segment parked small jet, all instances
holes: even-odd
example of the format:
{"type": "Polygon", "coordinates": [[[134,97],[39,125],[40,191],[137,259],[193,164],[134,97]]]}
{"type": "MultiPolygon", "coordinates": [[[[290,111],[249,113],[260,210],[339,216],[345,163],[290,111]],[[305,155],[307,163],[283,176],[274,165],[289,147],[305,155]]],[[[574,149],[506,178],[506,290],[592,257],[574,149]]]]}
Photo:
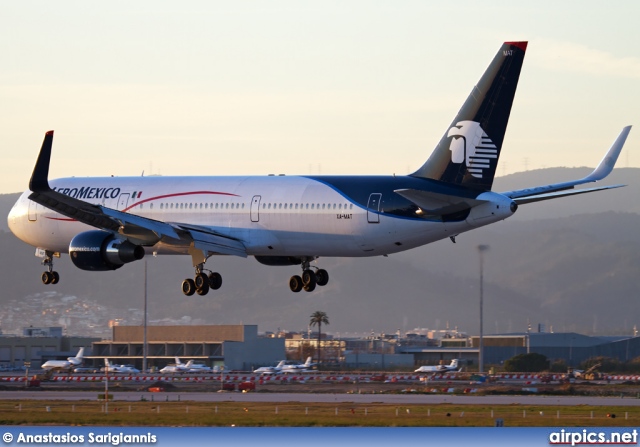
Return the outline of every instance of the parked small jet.
{"type": "MultiPolygon", "coordinates": [[[[574,190],[575,186],[602,180],[611,172],[630,131],[630,126],[624,128],[595,170],[585,178],[549,185],[502,192],[491,191],[527,46],[527,42],[505,42],[501,47],[424,164],[410,175],[368,176],[334,176],[112,177],[90,178],[78,176],[49,181],[53,131],[46,132],[27,190],[21,195],[8,216],[8,226],[18,238],[33,246],[46,269],[41,276],[43,284],[56,284],[61,277],[53,268],[54,258],[68,252],[75,267],[90,271],[111,271],[142,258],[147,254],[181,254],[190,256],[196,276],[183,280],[181,288],[184,295],[204,295],[222,285],[221,274],[205,269],[205,263],[215,255],[253,256],[258,262],[273,266],[299,266],[302,272],[289,278],[290,291],[310,291],[329,282],[329,272],[311,263],[322,257],[360,257],[385,256],[448,238],[454,241],[459,234],[506,219],[514,214],[520,205],[567,196],[620,187],[613,185],[574,190]]],[[[468,71],[462,59],[460,65],[451,69],[468,71]]]]}
{"type": "Polygon", "coordinates": [[[281,372],[286,373],[293,373],[306,372],[316,364],[312,362],[312,357],[308,357],[304,363],[300,364],[289,364],[285,363],[281,368],[281,372]]]}
{"type": "Polygon", "coordinates": [[[190,360],[186,363],[182,362],[179,357],[175,357],[176,364],[174,365],[178,368],[182,368],[184,370],[181,372],[196,373],[202,373],[215,372],[212,368],[207,366],[203,364],[196,363],[192,360],[190,360]]]}
{"type": "Polygon", "coordinates": [[[439,372],[456,371],[459,366],[459,359],[453,359],[449,365],[424,366],[422,366],[415,370],[415,372],[421,373],[430,372],[428,373],[439,372]]]}
{"type": "Polygon", "coordinates": [[[282,371],[282,367],[285,365],[286,361],[282,360],[275,366],[266,366],[258,368],[254,370],[253,369],[253,373],[264,374],[274,374],[279,373],[282,371]]]}
{"type": "Polygon", "coordinates": [[[102,368],[102,371],[112,373],[119,373],[136,374],[141,371],[131,365],[112,365],[109,360],[105,358],[105,367],[102,368]]]}
{"type": "Polygon", "coordinates": [[[170,364],[159,370],[160,373],[168,373],[170,374],[183,373],[187,373],[193,362],[194,361],[190,360],[185,364],[181,362],[178,357],[175,358],[176,364],[170,364]]]}
{"type": "Polygon", "coordinates": [[[78,354],[74,357],[68,357],[67,360],[50,360],[41,365],[42,370],[67,371],[72,371],[83,363],[84,347],[79,349],[78,354]]]}

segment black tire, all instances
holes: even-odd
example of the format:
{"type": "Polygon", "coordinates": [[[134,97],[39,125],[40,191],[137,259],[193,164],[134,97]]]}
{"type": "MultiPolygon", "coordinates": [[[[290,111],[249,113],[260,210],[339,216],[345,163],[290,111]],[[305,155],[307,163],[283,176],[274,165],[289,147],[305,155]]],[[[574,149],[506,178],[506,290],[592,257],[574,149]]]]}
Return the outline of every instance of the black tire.
{"type": "Polygon", "coordinates": [[[195,283],[193,279],[187,278],[182,283],[182,290],[183,294],[187,296],[191,296],[195,293],[196,289],[195,283]]]}
{"type": "Polygon", "coordinates": [[[205,284],[208,286],[209,279],[206,274],[201,272],[201,273],[196,274],[194,280],[195,287],[198,289],[202,288],[205,284]]]}
{"type": "Polygon", "coordinates": [[[314,289],[317,282],[316,274],[315,274],[312,270],[308,269],[303,271],[302,276],[302,281],[305,287],[305,291],[307,286],[312,287],[311,291],[312,290],[314,289]]]}
{"type": "Polygon", "coordinates": [[[319,269],[316,273],[316,281],[318,286],[324,286],[328,284],[329,280],[329,275],[327,271],[323,269],[319,269]]]}
{"type": "Polygon", "coordinates": [[[314,282],[312,282],[304,286],[303,289],[307,292],[311,292],[315,290],[316,286],[316,283],[314,282]]]}
{"type": "Polygon", "coordinates": [[[218,290],[221,287],[222,283],[222,276],[217,272],[211,272],[209,275],[209,284],[210,288],[214,290],[218,290]]]}
{"type": "Polygon", "coordinates": [[[56,284],[58,283],[60,279],[60,275],[55,271],[53,271],[52,274],[52,279],[51,284],[56,284]]]}
{"type": "Polygon", "coordinates": [[[290,278],[289,282],[289,286],[291,291],[297,293],[301,291],[303,287],[302,277],[295,275],[290,278]]]}
{"type": "Polygon", "coordinates": [[[209,286],[208,278],[207,277],[207,281],[203,283],[202,287],[198,288],[196,288],[196,292],[198,295],[202,296],[206,295],[209,291],[210,287],[209,286]]]}
{"type": "Polygon", "coordinates": [[[41,278],[43,284],[47,285],[51,283],[53,279],[53,275],[50,272],[46,271],[42,273],[41,278]]]}

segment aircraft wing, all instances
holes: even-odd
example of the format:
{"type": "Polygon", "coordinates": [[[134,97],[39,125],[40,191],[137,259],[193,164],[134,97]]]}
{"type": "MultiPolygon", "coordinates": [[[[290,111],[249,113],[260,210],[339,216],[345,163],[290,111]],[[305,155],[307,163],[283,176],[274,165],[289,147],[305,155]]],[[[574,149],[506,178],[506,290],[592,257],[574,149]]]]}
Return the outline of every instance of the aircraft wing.
{"type": "Polygon", "coordinates": [[[619,135],[594,171],[586,177],[578,180],[518,190],[504,192],[500,193],[511,198],[518,204],[523,204],[573,195],[586,193],[596,191],[621,187],[626,185],[617,185],[597,187],[579,190],[573,190],[575,186],[592,182],[596,182],[603,179],[609,175],[613,169],[630,131],[632,126],[625,126],[619,135]]]}
{"type": "Polygon", "coordinates": [[[414,189],[399,189],[394,192],[409,200],[421,208],[425,214],[439,216],[450,214],[466,210],[486,202],[486,201],[463,197],[459,196],[449,195],[414,189]]]}
{"type": "Polygon", "coordinates": [[[55,211],[67,217],[99,229],[113,232],[121,235],[135,243],[147,246],[151,246],[167,238],[172,239],[169,243],[191,246],[208,254],[225,254],[247,257],[246,250],[241,241],[215,232],[205,227],[197,227],[179,223],[167,223],[93,204],[65,195],[51,189],[48,182],[48,174],[52,149],[53,131],[48,131],[45,136],[29,185],[31,192],[29,199],[47,208],[55,211]]]}

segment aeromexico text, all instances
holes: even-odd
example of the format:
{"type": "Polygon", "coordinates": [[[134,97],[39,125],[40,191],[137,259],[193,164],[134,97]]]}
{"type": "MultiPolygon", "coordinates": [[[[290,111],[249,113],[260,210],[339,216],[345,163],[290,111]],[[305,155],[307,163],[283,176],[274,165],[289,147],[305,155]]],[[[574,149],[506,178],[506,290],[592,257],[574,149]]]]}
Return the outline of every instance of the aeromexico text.
{"type": "Polygon", "coordinates": [[[115,199],[120,195],[121,189],[117,187],[116,188],[108,187],[104,188],[92,187],[68,188],[62,188],[52,187],[51,189],[65,195],[78,199],[106,199],[110,198],[115,199]]]}

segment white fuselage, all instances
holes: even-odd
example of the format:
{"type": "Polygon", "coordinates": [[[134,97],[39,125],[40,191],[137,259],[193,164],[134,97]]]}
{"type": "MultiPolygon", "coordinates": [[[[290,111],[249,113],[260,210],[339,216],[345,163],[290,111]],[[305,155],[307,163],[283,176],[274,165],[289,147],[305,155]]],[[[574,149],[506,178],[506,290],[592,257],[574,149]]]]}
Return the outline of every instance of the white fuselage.
{"type": "MultiPolygon", "coordinates": [[[[207,227],[219,234],[242,241],[249,256],[308,256],[357,257],[382,255],[406,250],[504,219],[512,214],[509,208],[510,198],[491,192],[483,193],[477,197],[491,202],[472,209],[466,219],[455,222],[400,217],[385,213],[385,199],[391,199],[392,191],[382,195],[379,209],[372,209],[365,203],[359,203],[338,189],[314,178],[291,176],[265,176],[261,177],[130,177],[68,178],[49,181],[52,189],[78,199],[162,222],[188,224],[207,227]]],[[[28,190],[19,199],[9,214],[8,223],[11,230],[17,237],[33,246],[53,252],[68,252],[70,241],[76,234],[94,229],[28,200],[28,190]]],[[[188,245],[163,241],[148,250],[161,254],[187,254],[188,245]]],[[[351,181],[358,182],[358,177],[350,177],[351,181]]]]}

